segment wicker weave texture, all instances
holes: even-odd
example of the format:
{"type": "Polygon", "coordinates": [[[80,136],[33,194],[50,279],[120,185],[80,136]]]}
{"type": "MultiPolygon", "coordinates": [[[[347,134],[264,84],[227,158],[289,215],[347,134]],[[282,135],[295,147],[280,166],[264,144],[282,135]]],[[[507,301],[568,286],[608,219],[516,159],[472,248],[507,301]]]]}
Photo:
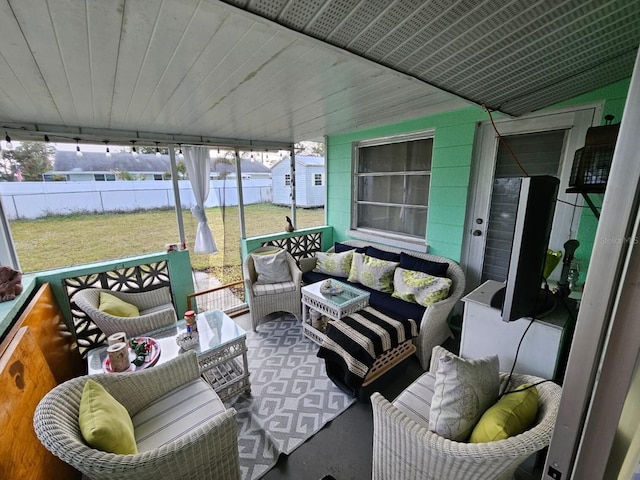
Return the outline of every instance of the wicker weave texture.
{"type": "MultiPolygon", "coordinates": [[[[257,280],[257,275],[251,255],[247,255],[243,262],[243,273],[246,289],[246,293],[251,315],[254,332],[262,319],[268,314],[280,311],[288,312],[293,314],[300,318],[301,314],[301,294],[302,272],[298,267],[294,258],[287,251],[287,260],[295,287],[293,291],[256,296],[254,294],[253,285],[257,280]]],[[[259,247],[253,252],[273,251],[275,247],[259,247]]]]}
{"type": "MultiPolygon", "coordinates": [[[[455,480],[494,480],[511,479],[519,465],[531,455],[549,444],[555,423],[562,389],[551,381],[537,385],[539,396],[538,414],[535,426],[523,433],[500,441],[484,443],[464,443],[451,441],[437,435],[408,417],[377,392],[372,395],[374,426],[373,455],[373,480],[404,479],[455,480]]],[[[524,383],[535,383],[544,380],[534,376],[513,374],[509,389],[524,383]]],[[[501,389],[508,375],[501,372],[501,389]]],[[[440,356],[434,351],[434,357],[440,356]]]]}
{"type": "Polygon", "coordinates": [[[162,287],[157,289],[144,292],[122,292],[105,289],[89,288],[78,291],[73,297],[77,306],[87,314],[100,330],[107,336],[119,332],[124,332],[130,337],[142,334],[175,323],[177,318],[173,305],[169,287],[162,287]],[[137,306],[140,312],[140,317],[118,317],[99,310],[100,292],[108,293],[126,302],[137,306]]]}
{"type": "Polygon", "coordinates": [[[144,371],[133,373],[106,374],[78,377],[61,384],[49,392],[41,401],[36,409],[34,417],[34,429],[42,444],[55,455],[92,479],[134,478],[138,480],[176,479],[181,478],[208,480],[212,479],[235,480],[240,478],[236,412],[231,408],[211,419],[181,438],[176,439],[157,449],[132,455],[118,455],[94,449],[84,443],[78,424],[79,405],[84,385],[89,377],[101,384],[120,402],[124,405],[132,416],[154,400],[180,386],[199,377],[199,369],[195,352],[188,352],[172,360],[144,371]]]}
{"type": "MultiPolygon", "coordinates": [[[[435,262],[448,263],[447,276],[452,280],[453,284],[448,298],[437,302],[426,309],[422,319],[415,319],[419,326],[419,333],[415,340],[417,349],[416,353],[423,369],[427,370],[433,347],[441,344],[452,335],[447,322],[449,315],[456,304],[464,294],[466,282],[464,273],[459,264],[448,258],[419,252],[407,251],[406,253],[419,258],[435,262]]],[[[370,243],[354,240],[348,240],[341,243],[358,247],[370,245],[370,243]]],[[[400,253],[402,249],[374,244],[375,247],[389,252],[400,253]]],[[[333,247],[328,251],[333,252],[333,247]]]]}

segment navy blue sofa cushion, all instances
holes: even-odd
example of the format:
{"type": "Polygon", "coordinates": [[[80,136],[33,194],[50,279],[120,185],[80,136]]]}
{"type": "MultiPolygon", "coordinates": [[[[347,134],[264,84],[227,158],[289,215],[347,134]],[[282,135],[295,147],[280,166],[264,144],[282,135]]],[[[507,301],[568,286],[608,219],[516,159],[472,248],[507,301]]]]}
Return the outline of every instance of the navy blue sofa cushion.
{"type": "Polygon", "coordinates": [[[340,253],[351,250],[355,250],[358,253],[365,253],[368,247],[367,246],[363,247],[358,247],[350,245],[337,242],[335,242],[334,245],[334,253],[340,253]]]}
{"type": "Polygon", "coordinates": [[[365,253],[367,256],[372,257],[383,260],[395,262],[400,262],[400,254],[399,254],[378,249],[372,246],[369,246],[365,253]]]}
{"type": "Polygon", "coordinates": [[[400,264],[399,267],[404,269],[422,272],[431,275],[439,277],[446,277],[448,267],[448,263],[435,262],[428,260],[415,257],[404,252],[401,252],[399,260],[400,264]]]}

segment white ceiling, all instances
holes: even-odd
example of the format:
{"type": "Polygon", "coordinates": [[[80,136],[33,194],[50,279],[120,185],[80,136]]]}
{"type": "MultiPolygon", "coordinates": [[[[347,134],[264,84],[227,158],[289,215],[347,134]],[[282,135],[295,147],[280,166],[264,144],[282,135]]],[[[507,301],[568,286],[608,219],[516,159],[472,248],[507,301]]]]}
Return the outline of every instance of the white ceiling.
{"type": "Polygon", "coordinates": [[[467,106],[474,101],[508,113],[522,114],[630,76],[640,35],[640,2],[596,0],[557,1],[399,0],[262,0],[221,2],[214,0],[0,0],[0,127],[16,139],[48,135],[55,142],[76,137],[84,141],[200,143],[274,147],[467,106]]]}

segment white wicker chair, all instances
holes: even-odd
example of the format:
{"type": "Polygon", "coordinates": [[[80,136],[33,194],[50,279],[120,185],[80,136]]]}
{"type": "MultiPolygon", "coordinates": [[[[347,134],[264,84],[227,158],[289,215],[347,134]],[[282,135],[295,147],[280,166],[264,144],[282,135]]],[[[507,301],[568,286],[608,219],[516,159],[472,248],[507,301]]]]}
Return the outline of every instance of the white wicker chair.
{"type": "MultiPolygon", "coordinates": [[[[262,319],[268,314],[281,311],[288,312],[300,317],[301,313],[301,293],[302,273],[292,255],[286,252],[287,260],[292,277],[291,281],[265,285],[256,284],[257,276],[253,260],[249,253],[243,262],[243,274],[246,293],[251,315],[254,332],[262,319]]],[[[253,253],[272,251],[278,247],[269,246],[255,249],[253,253]]]]}
{"type": "MultiPolygon", "coordinates": [[[[449,297],[428,307],[421,319],[415,319],[419,326],[419,336],[413,341],[416,345],[416,353],[424,370],[427,370],[433,347],[441,344],[453,335],[448,325],[448,317],[454,307],[464,293],[466,282],[464,272],[458,263],[448,258],[419,252],[407,251],[410,255],[435,262],[448,263],[447,276],[454,282],[449,297]]],[[[349,240],[341,243],[358,247],[371,245],[389,252],[400,253],[401,249],[354,240],[349,240]]],[[[301,259],[301,266],[303,271],[309,271],[315,267],[315,258],[301,259]]],[[[332,246],[328,251],[332,253],[334,249],[332,246]]]]}
{"type": "MultiPolygon", "coordinates": [[[[524,433],[499,441],[484,443],[465,443],[452,441],[439,436],[395,406],[377,392],[371,396],[374,424],[373,455],[373,480],[410,480],[414,479],[437,480],[503,480],[512,479],[519,465],[536,452],[548,446],[554,427],[562,389],[552,382],[546,382],[537,386],[539,397],[538,415],[535,425],[524,433]]],[[[543,379],[534,376],[514,374],[510,385],[515,386],[525,383],[535,383],[543,379]]],[[[435,346],[430,369],[434,370],[436,361],[445,350],[435,346]]],[[[508,374],[501,373],[501,385],[505,382],[508,374]]]]}
{"type": "Polygon", "coordinates": [[[88,288],[77,291],[71,299],[81,310],[85,312],[102,332],[107,336],[119,332],[124,332],[130,337],[142,334],[175,323],[177,318],[169,287],[161,287],[150,291],[132,293],[95,288],[88,288]],[[99,309],[100,299],[100,292],[108,293],[126,302],[137,306],[140,311],[140,317],[120,317],[111,315],[99,309]]]}
{"type": "MultiPolygon", "coordinates": [[[[36,409],[33,422],[35,431],[42,444],[55,455],[93,480],[131,479],[142,480],[178,479],[201,480],[219,479],[224,480],[236,480],[241,478],[240,473],[236,413],[233,408],[226,408],[211,387],[202,380],[195,352],[190,351],[167,362],[140,372],[112,374],[99,374],[74,378],[57,386],[42,399],[36,409]],[[83,441],[78,422],[80,401],[87,378],[99,383],[125,407],[135,422],[135,415],[159,398],[195,381],[203,382],[209,390],[207,397],[210,412],[218,412],[195,428],[159,447],[130,455],[107,453],[89,446],[83,441]]],[[[182,408],[180,404],[173,408],[182,408]]]]}

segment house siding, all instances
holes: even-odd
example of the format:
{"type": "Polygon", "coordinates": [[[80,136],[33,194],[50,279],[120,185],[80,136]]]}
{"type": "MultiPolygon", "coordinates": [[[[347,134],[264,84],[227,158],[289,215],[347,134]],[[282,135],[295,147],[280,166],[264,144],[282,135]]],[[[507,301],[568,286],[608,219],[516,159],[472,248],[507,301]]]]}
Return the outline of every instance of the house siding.
{"type": "MultiPolygon", "coordinates": [[[[352,174],[352,144],[357,141],[430,129],[435,129],[432,171],[426,236],[430,253],[445,256],[460,262],[468,193],[472,181],[470,177],[473,148],[478,122],[485,122],[489,117],[480,107],[472,106],[467,108],[364,130],[329,136],[327,140],[328,189],[327,208],[328,224],[334,226],[334,240],[339,241],[347,240],[347,232],[351,226],[352,174]]],[[[598,102],[604,102],[603,114],[614,114],[616,123],[620,122],[630,80],[624,80],[557,105],[552,109],[598,102]]],[[[597,221],[589,209],[583,209],[578,235],[581,246],[576,252],[576,257],[585,273],[594,242],[597,221]]]]}

